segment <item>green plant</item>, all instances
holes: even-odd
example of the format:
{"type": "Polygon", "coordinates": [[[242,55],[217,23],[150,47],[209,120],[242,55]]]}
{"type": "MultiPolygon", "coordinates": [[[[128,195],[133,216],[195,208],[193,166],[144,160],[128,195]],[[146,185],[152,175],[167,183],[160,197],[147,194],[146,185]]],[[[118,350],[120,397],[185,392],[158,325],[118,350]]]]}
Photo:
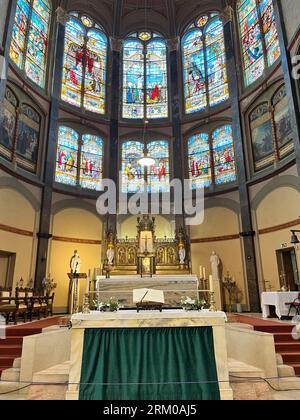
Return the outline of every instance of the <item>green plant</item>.
{"type": "Polygon", "coordinates": [[[184,309],[188,311],[199,311],[203,309],[206,306],[207,302],[203,299],[197,300],[199,299],[192,299],[188,297],[184,298],[183,297],[180,303],[180,306],[184,309]]]}

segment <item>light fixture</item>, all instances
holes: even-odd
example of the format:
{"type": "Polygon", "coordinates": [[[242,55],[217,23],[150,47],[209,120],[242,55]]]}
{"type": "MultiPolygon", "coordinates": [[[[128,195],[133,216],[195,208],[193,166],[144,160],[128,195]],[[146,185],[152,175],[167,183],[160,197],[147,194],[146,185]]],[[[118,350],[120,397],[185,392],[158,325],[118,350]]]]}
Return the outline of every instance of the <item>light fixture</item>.
{"type": "Polygon", "coordinates": [[[291,231],[292,235],[291,240],[291,244],[296,245],[300,243],[298,236],[297,237],[296,233],[300,233],[300,231],[298,230],[293,230],[291,231]]]}
{"type": "Polygon", "coordinates": [[[144,122],[143,139],[143,143],[145,146],[144,151],[144,155],[138,162],[139,165],[143,167],[150,167],[155,165],[155,159],[154,159],[150,156],[148,156],[149,151],[148,150],[146,144],[146,134],[147,126],[149,122],[150,121],[146,120],[144,122]]]}

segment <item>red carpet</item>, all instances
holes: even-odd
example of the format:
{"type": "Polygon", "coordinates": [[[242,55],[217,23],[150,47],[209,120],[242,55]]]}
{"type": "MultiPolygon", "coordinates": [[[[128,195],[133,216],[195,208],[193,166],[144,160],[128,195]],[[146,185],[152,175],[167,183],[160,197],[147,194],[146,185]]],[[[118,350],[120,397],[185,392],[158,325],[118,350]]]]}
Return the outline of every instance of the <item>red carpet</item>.
{"type": "Polygon", "coordinates": [[[55,325],[57,325],[61,317],[57,316],[43,320],[9,327],[6,328],[6,339],[0,341],[0,379],[3,370],[7,369],[12,367],[15,359],[21,356],[22,352],[23,337],[42,333],[42,329],[55,325]]]}
{"type": "Polygon", "coordinates": [[[269,333],[274,335],[275,347],[276,353],[281,355],[285,364],[292,366],[295,370],[296,375],[300,375],[300,340],[297,341],[293,339],[292,334],[292,330],[296,327],[292,324],[286,324],[269,320],[265,320],[247,316],[240,315],[236,317],[237,322],[248,324],[253,326],[255,331],[259,331],[269,333]]]}

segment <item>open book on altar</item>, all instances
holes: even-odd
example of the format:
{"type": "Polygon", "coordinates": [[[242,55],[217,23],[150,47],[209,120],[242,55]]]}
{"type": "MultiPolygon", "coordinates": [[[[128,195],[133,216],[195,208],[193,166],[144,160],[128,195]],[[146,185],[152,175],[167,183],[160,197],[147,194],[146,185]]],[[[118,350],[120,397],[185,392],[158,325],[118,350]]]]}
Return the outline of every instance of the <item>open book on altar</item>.
{"type": "Polygon", "coordinates": [[[133,290],[133,302],[134,304],[145,303],[151,303],[164,304],[165,302],[164,296],[164,292],[159,290],[149,289],[143,288],[145,289],[137,289],[133,290]]]}

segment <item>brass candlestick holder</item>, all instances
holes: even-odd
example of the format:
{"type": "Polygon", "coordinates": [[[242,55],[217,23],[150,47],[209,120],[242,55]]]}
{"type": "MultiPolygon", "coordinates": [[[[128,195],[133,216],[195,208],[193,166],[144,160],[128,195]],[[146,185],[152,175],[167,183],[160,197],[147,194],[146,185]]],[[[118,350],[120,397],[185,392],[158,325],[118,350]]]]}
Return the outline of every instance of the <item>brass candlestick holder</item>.
{"type": "Polygon", "coordinates": [[[87,315],[91,313],[90,308],[89,295],[87,292],[84,297],[83,311],[82,311],[84,315],[87,315]]]}
{"type": "Polygon", "coordinates": [[[210,292],[210,306],[209,311],[212,312],[217,312],[216,304],[215,299],[215,294],[214,292],[210,292]]]}

